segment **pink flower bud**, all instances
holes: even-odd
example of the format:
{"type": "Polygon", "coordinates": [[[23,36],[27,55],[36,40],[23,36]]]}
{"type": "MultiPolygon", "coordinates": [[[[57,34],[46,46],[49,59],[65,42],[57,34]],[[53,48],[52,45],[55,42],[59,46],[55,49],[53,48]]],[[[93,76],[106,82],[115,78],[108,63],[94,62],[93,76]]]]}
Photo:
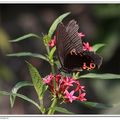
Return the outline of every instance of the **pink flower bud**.
{"type": "Polygon", "coordinates": [[[53,39],[49,41],[48,45],[51,47],[54,47],[56,43],[56,37],[55,35],[53,39]]]}

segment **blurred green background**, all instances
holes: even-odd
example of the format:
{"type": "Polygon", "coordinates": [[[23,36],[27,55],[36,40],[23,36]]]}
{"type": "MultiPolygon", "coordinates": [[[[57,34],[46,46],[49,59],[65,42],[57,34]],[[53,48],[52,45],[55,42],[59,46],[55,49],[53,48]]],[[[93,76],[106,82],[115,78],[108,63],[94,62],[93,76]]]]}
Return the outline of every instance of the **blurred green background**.
{"type": "MultiPolygon", "coordinates": [[[[0,90],[10,91],[15,84],[20,81],[31,81],[31,79],[26,65],[25,60],[27,60],[36,66],[42,76],[46,75],[50,72],[50,68],[49,64],[42,60],[29,57],[23,57],[19,58],[15,57],[7,57],[6,54],[14,52],[18,52],[27,51],[31,52],[45,54],[45,49],[42,41],[32,38],[26,40],[18,43],[10,43],[8,41],[29,33],[33,33],[37,34],[41,36],[47,33],[50,26],[55,19],[60,15],[66,12],[70,11],[71,13],[64,21],[66,24],[70,19],[75,19],[78,23],[80,27],[79,32],[83,32],[86,36],[85,40],[90,42],[93,46],[96,43],[106,43],[106,47],[105,47],[98,52],[103,56],[103,63],[100,69],[93,72],[100,73],[109,73],[120,74],[120,4],[0,4],[0,90]]],[[[86,86],[87,100],[93,102],[97,102],[107,104],[112,104],[120,103],[120,80],[96,80],[90,79],[92,80],[81,80],[81,84],[86,86]]],[[[39,114],[39,112],[34,106],[27,102],[21,99],[17,98],[13,109],[10,108],[9,97],[7,96],[0,96],[0,114],[39,114]]],[[[118,104],[116,107],[108,109],[89,108],[77,102],[73,102],[72,104],[67,104],[63,106],[77,114],[120,114],[120,105],[118,104]]],[[[34,89],[29,87],[27,87],[19,91],[21,93],[27,95],[27,96],[36,100],[37,98],[34,89]]],[[[50,101],[46,97],[45,99],[46,107],[49,106],[50,101]]]]}

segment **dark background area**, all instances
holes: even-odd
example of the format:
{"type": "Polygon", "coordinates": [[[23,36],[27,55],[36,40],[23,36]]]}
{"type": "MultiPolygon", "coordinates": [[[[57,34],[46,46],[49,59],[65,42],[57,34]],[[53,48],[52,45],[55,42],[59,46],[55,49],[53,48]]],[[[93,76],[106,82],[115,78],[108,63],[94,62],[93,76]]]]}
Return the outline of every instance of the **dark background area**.
{"type": "MultiPolygon", "coordinates": [[[[90,42],[93,45],[97,43],[106,43],[105,47],[99,51],[100,55],[103,56],[103,63],[100,69],[93,72],[100,73],[109,73],[120,74],[120,4],[0,4],[0,90],[10,91],[15,84],[20,81],[31,81],[31,79],[26,65],[25,60],[27,60],[33,64],[38,69],[40,73],[43,77],[50,73],[50,68],[49,64],[42,60],[34,58],[28,57],[23,57],[19,58],[15,57],[7,57],[6,54],[9,53],[19,52],[26,51],[43,54],[46,52],[42,41],[38,40],[34,38],[30,38],[24,41],[17,43],[9,43],[8,41],[29,33],[34,33],[42,36],[42,34],[47,34],[49,28],[53,21],[60,15],[66,12],[72,12],[67,18],[63,19],[66,24],[69,20],[74,19],[77,21],[80,27],[79,32],[83,32],[86,36],[85,40],[90,42]]],[[[119,103],[120,99],[120,80],[94,80],[80,80],[81,84],[86,86],[86,90],[87,96],[88,101],[109,104],[119,103]]],[[[39,112],[34,106],[27,102],[21,99],[17,98],[14,106],[12,109],[10,108],[9,97],[7,96],[0,96],[0,114],[39,114],[39,112]]],[[[120,106],[118,105],[117,107],[108,109],[101,109],[89,108],[77,102],[73,102],[72,104],[67,104],[63,106],[77,114],[120,114],[120,106]]],[[[30,87],[26,87],[19,91],[21,93],[37,101],[36,93],[35,93],[34,89],[30,87]]],[[[46,106],[49,106],[50,101],[46,96],[45,100],[46,106]]],[[[48,96],[48,93],[45,94],[48,96]]]]}

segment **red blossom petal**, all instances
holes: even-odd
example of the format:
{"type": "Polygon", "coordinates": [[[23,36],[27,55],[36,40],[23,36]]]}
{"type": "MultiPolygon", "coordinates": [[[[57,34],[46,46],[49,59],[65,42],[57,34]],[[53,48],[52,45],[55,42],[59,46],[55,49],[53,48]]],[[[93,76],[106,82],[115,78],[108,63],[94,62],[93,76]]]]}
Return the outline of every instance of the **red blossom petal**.
{"type": "Polygon", "coordinates": [[[87,99],[85,97],[86,93],[82,93],[81,95],[80,93],[79,100],[82,101],[86,101],[87,99]]]}
{"type": "Polygon", "coordinates": [[[44,78],[43,79],[44,83],[49,84],[54,77],[51,73],[50,75],[49,75],[44,78]]]}
{"type": "Polygon", "coordinates": [[[69,77],[65,77],[63,81],[64,81],[64,85],[69,86],[73,86],[73,84],[74,80],[69,77]]]}
{"type": "Polygon", "coordinates": [[[56,36],[54,36],[54,37],[51,41],[50,40],[48,44],[50,47],[54,47],[56,43],[56,36]]]}
{"type": "Polygon", "coordinates": [[[58,73],[55,77],[57,83],[61,78],[61,75],[59,74],[58,73]]]}
{"type": "Polygon", "coordinates": [[[77,34],[82,38],[83,37],[86,37],[84,36],[86,35],[81,32],[77,34]]]}
{"type": "Polygon", "coordinates": [[[87,51],[85,50],[89,51],[93,51],[93,49],[87,41],[87,43],[83,42],[83,51],[87,51]]]}
{"type": "Polygon", "coordinates": [[[80,86],[80,89],[83,91],[85,91],[85,88],[84,90],[85,86],[80,86]]]}
{"type": "Polygon", "coordinates": [[[78,99],[76,98],[78,97],[74,96],[73,95],[75,91],[74,90],[69,93],[66,89],[65,94],[66,92],[66,96],[63,96],[69,100],[69,102],[73,103],[72,102],[72,101],[78,99]]]}

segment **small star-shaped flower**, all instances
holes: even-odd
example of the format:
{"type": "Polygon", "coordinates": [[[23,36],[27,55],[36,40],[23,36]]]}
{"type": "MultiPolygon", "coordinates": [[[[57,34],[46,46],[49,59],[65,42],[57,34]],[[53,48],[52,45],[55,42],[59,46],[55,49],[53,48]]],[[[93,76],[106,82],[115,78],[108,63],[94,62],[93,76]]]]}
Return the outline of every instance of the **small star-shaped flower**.
{"type": "Polygon", "coordinates": [[[81,93],[78,99],[81,101],[86,101],[87,99],[85,97],[86,93],[82,93],[82,95],[81,93]]]}
{"type": "Polygon", "coordinates": [[[69,86],[73,86],[74,81],[70,78],[69,77],[65,77],[64,80],[64,85],[69,86]]]}
{"type": "Polygon", "coordinates": [[[77,34],[81,37],[79,38],[85,37],[85,33],[84,35],[81,31],[80,33],[77,34]]]}
{"type": "Polygon", "coordinates": [[[44,78],[43,79],[44,83],[49,84],[53,78],[54,76],[51,74],[49,75],[44,78]]]}
{"type": "Polygon", "coordinates": [[[74,90],[73,90],[69,93],[66,89],[65,93],[65,95],[66,93],[65,98],[69,99],[69,100],[72,104],[72,101],[77,99],[77,97],[72,94],[74,94],[74,90]]]}
{"type": "Polygon", "coordinates": [[[93,51],[93,49],[87,41],[87,43],[83,42],[83,50],[86,51],[86,50],[89,51],[93,51]]]}

